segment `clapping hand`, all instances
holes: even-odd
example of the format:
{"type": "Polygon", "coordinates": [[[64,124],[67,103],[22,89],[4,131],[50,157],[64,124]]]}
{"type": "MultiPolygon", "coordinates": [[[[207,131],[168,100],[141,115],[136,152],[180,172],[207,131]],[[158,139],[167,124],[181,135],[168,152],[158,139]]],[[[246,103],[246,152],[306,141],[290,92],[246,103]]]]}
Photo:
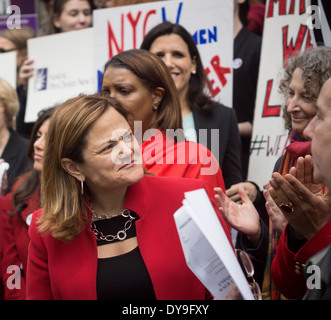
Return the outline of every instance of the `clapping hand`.
{"type": "Polygon", "coordinates": [[[288,174],[283,177],[278,173],[274,173],[269,183],[271,187],[268,191],[278,207],[283,208],[282,211],[288,222],[299,236],[309,239],[317,233],[328,221],[330,217],[331,207],[331,192],[326,188],[323,194],[323,185],[313,180],[313,164],[311,155],[298,158],[296,168],[293,167],[288,174]]]}
{"type": "Polygon", "coordinates": [[[268,183],[263,186],[264,189],[263,194],[265,198],[266,201],[265,206],[270,219],[272,222],[273,227],[278,234],[281,234],[286,226],[288,222],[284,216],[283,212],[282,211],[277,205],[273,199],[270,195],[269,190],[271,187],[269,183],[268,183]]]}

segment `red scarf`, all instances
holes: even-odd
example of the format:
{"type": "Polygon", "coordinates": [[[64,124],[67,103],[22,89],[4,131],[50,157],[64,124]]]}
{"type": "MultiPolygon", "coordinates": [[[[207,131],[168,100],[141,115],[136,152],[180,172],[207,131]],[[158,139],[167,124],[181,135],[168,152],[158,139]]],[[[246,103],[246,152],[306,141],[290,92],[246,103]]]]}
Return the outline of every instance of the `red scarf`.
{"type": "Polygon", "coordinates": [[[302,141],[300,136],[297,132],[292,132],[290,136],[290,143],[286,148],[286,152],[283,157],[282,162],[278,171],[280,173],[284,176],[286,174],[287,174],[292,166],[296,166],[296,162],[298,158],[298,157],[308,155],[306,154],[311,154],[311,141],[302,141]]]}

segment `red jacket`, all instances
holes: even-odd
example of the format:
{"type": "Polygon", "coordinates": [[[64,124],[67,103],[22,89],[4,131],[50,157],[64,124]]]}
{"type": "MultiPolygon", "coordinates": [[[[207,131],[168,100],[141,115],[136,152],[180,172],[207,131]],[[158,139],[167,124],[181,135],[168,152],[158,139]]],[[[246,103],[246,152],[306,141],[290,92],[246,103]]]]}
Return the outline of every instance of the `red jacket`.
{"type": "Polygon", "coordinates": [[[218,162],[209,150],[201,144],[189,141],[185,141],[174,144],[173,139],[161,131],[157,131],[149,140],[143,142],[141,146],[141,150],[143,157],[143,163],[147,171],[159,176],[167,176],[191,178],[201,180],[205,183],[208,195],[213,199],[215,194],[214,189],[216,187],[220,187],[224,192],[225,189],[222,172],[218,162]]]}
{"type": "MultiPolygon", "coordinates": [[[[189,141],[185,141],[175,144],[173,139],[159,129],[149,140],[145,141],[141,145],[141,150],[143,158],[143,164],[147,171],[157,176],[180,177],[186,178],[199,179],[205,183],[206,190],[208,195],[216,209],[217,213],[221,215],[216,201],[214,187],[220,187],[225,193],[225,187],[221,169],[217,161],[209,149],[200,144],[189,141]]],[[[231,233],[231,228],[227,223],[227,228],[231,233]]]]}
{"type": "Polygon", "coordinates": [[[2,201],[0,211],[3,227],[1,237],[3,254],[2,261],[2,275],[4,286],[5,300],[25,300],[26,278],[27,263],[29,238],[28,231],[28,226],[32,217],[32,213],[40,207],[39,198],[40,200],[39,188],[28,201],[25,201],[27,207],[20,213],[15,214],[10,220],[9,217],[9,213],[13,210],[12,193],[8,194],[3,199],[3,203],[2,201]],[[14,272],[7,272],[8,267],[16,264],[20,269],[20,289],[12,288],[14,289],[9,289],[7,285],[7,281],[12,284],[14,283],[13,276],[14,272]]]}
{"type": "MultiPolygon", "coordinates": [[[[136,223],[137,238],[140,251],[150,276],[157,299],[205,299],[205,288],[187,266],[182,250],[173,216],[174,212],[181,206],[184,198],[184,192],[204,187],[203,183],[197,180],[165,177],[154,177],[146,175],[141,181],[129,187],[126,198],[125,207],[136,212],[140,218],[136,223]]],[[[29,231],[30,237],[27,282],[27,299],[97,299],[96,281],[97,277],[97,246],[95,236],[89,225],[82,231],[78,237],[68,243],[53,238],[50,234],[41,236],[37,229],[36,220],[43,210],[35,211],[29,231]]],[[[219,218],[230,242],[230,237],[223,219],[219,218]]]]}
{"type": "Polygon", "coordinates": [[[323,228],[303,245],[297,253],[291,252],[288,247],[287,231],[287,227],[283,232],[279,240],[277,248],[277,253],[272,261],[271,270],[271,277],[279,291],[288,299],[302,299],[307,290],[305,278],[303,272],[303,267],[308,260],[311,257],[331,243],[331,221],[329,221],[323,228]]]}

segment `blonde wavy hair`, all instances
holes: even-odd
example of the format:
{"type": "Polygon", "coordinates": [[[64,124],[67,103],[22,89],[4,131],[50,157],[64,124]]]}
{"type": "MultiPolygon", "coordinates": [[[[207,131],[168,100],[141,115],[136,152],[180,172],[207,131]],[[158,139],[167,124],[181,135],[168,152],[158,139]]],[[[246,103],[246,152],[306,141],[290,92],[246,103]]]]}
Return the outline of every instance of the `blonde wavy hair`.
{"type": "Polygon", "coordinates": [[[4,105],[6,121],[8,130],[9,129],[16,129],[16,118],[15,118],[19,110],[19,102],[17,94],[13,87],[5,80],[1,78],[0,79],[0,100],[3,104],[4,105]]]}

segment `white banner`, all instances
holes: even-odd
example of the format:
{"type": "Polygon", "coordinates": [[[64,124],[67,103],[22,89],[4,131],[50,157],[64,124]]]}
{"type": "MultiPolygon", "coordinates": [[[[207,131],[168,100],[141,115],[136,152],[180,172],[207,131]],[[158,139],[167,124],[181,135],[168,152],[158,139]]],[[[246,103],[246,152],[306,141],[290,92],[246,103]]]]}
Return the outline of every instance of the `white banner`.
{"type": "Polygon", "coordinates": [[[278,92],[278,88],[283,69],[289,56],[295,52],[304,50],[308,47],[312,46],[310,30],[307,25],[308,19],[307,10],[308,4],[308,0],[293,1],[294,0],[267,0],[266,7],[258,84],[251,148],[250,162],[249,166],[248,179],[255,182],[261,187],[270,179],[275,164],[278,158],[283,154],[288,143],[288,133],[284,127],[284,122],[282,116],[282,106],[284,103],[281,96],[278,92]]]}
{"type": "Polygon", "coordinates": [[[15,51],[11,52],[9,52],[0,54],[0,78],[1,78],[5,80],[15,89],[16,89],[17,76],[17,55],[15,51]]]}
{"type": "Polygon", "coordinates": [[[42,109],[50,107],[57,103],[61,103],[72,97],[76,96],[81,93],[93,93],[97,91],[96,78],[93,71],[93,31],[91,27],[86,29],[30,39],[28,41],[28,51],[29,59],[34,59],[34,76],[29,79],[27,103],[25,117],[25,122],[32,122],[36,120],[38,112],[42,109]]]}
{"type": "Polygon", "coordinates": [[[165,20],[183,25],[190,33],[196,41],[207,76],[210,89],[213,97],[227,106],[232,107],[232,71],[233,49],[233,1],[225,0],[179,0],[154,2],[99,10],[93,12],[94,41],[96,69],[100,80],[104,69],[105,63],[113,56],[122,51],[135,48],[139,48],[144,36],[151,28],[165,20]]]}

